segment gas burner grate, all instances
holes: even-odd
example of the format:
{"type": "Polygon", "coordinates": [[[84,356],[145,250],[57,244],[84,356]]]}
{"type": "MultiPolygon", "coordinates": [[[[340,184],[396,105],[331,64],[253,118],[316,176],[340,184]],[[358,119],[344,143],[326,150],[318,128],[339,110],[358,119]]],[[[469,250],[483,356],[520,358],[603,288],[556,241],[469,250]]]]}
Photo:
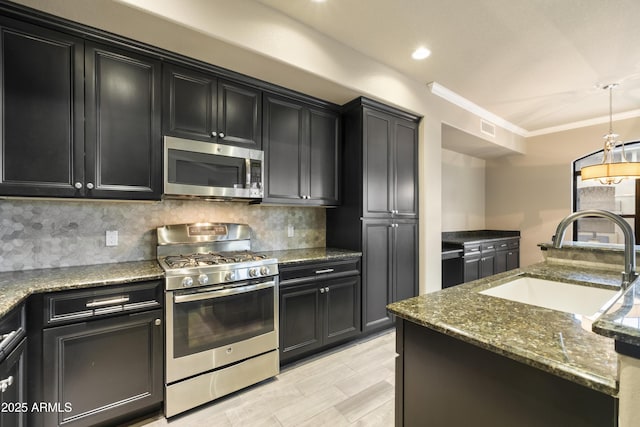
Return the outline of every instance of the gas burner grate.
{"type": "Polygon", "coordinates": [[[179,255],[167,256],[165,259],[165,263],[171,268],[184,268],[204,266],[225,264],[254,261],[266,259],[265,255],[254,254],[250,252],[245,251],[243,252],[217,253],[210,252],[208,253],[197,253],[186,255],[179,255]]]}

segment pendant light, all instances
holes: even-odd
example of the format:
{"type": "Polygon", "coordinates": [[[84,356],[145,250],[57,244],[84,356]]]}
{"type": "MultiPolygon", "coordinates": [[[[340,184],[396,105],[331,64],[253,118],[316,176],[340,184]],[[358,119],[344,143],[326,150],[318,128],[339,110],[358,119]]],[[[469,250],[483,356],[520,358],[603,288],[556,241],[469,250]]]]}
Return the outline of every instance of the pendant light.
{"type": "Polygon", "coordinates": [[[624,148],[624,143],[617,140],[619,135],[613,132],[612,121],[612,90],[619,84],[613,83],[604,86],[603,89],[609,90],[609,132],[604,137],[603,161],[599,164],[583,167],[581,170],[581,177],[583,181],[587,180],[596,179],[601,183],[606,185],[617,184],[627,178],[640,178],[640,162],[628,162],[624,148]],[[614,161],[614,150],[617,145],[621,145],[621,158],[619,162],[614,161]]]}

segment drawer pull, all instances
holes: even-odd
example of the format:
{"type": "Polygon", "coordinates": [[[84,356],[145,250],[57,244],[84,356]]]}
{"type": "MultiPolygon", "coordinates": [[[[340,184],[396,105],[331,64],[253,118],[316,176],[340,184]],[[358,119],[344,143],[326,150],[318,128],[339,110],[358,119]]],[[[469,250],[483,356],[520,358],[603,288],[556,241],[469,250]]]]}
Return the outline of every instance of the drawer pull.
{"type": "Polygon", "coordinates": [[[92,308],[101,307],[118,304],[123,304],[129,302],[130,299],[129,296],[124,296],[120,297],[106,299],[102,299],[90,301],[86,303],[86,308],[92,308]]]}
{"type": "Polygon", "coordinates": [[[331,273],[335,270],[332,268],[327,268],[329,269],[317,270],[316,269],[315,274],[331,273]]]}
{"type": "Polygon", "coordinates": [[[9,376],[9,377],[0,381],[0,392],[3,393],[13,384],[13,376],[9,376]]]}
{"type": "Polygon", "coordinates": [[[0,349],[4,348],[9,345],[9,344],[13,339],[18,332],[19,331],[15,330],[9,333],[0,335],[0,349]]]}

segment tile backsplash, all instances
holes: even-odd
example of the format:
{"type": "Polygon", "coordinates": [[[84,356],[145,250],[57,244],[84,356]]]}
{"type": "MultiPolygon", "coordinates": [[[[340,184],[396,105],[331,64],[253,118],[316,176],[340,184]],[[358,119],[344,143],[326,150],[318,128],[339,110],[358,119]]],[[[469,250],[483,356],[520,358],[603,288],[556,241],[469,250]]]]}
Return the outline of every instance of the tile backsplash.
{"type": "Polygon", "coordinates": [[[156,259],[156,227],[167,224],[201,222],[236,222],[249,224],[252,230],[252,250],[257,251],[320,247],[325,247],[325,210],[321,208],[304,208],[252,205],[234,202],[212,202],[193,200],[165,200],[157,202],[137,202],[46,200],[29,199],[25,200],[0,200],[0,271],[7,271],[156,259]],[[118,246],[106,247],[106,230],[118,230],[118,246]],[[294,227],[294,237],[287,237],[288,224],[294,227]]]}

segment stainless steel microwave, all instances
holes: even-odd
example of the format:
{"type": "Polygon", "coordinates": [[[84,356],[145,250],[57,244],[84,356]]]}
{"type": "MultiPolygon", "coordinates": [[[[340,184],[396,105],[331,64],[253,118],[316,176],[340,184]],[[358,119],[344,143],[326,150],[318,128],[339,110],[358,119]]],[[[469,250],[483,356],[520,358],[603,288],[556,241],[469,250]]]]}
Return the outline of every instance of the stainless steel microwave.
{"type": "Polygon", "coordinates": [[[165,136],[164,141],[164,195],[170,197],[199,197],[229,199],[259,199],[263,197],[263,182],[264,174],[263,163],[264,151],[165,136]]]}

